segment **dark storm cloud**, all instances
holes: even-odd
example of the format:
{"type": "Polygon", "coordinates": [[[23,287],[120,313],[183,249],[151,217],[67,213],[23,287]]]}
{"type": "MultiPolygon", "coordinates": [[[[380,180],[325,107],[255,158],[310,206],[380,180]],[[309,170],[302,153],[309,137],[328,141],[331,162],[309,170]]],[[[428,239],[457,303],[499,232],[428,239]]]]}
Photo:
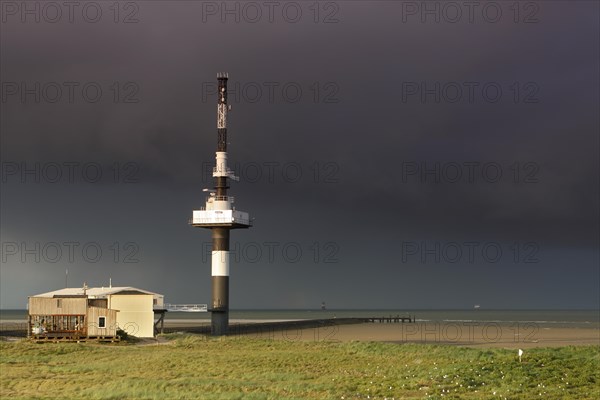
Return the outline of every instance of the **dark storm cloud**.
{"type": "MultiPolygon", "coordinates": [[[[598,5],[594,3],[540,2],[535,23],[523,23],[527,9],[517,19],[502,2],[503,18],[492,24],[476,13],[473,22],[421,21],[421,15],[406,15],[405,2],[335,2],[337,23],[315,24],[308,8],[299,23],[289,23],[283,17],[251,23],[206,14],[206,2],[137,2],[137,24],[114,23],[107,8],[100,22],[24,23],[10,15],[1,26],[3,96],[10,84],[56,83],[65,91],[65,82],[77,82],[73,103],[64,96],[57,103],[21,101],[17,93],[2,102],[2,159],[3,163],[95,162],[111,177],[113,164],[134,163],[139,184],[78,182],[64,186],[22,183],[13,175],[3,182],[2,240],[23,240],[34,230],[42,240],[82,238],[128,241],[133,237],[140,245],[146,272],[109,263],[103,268],[172,296],[194,290],[191,281],[202,281],[198,292],[207,292],[208,263],[199,261],[198,243],[207,233],[192,231],[184,224],[192,208],[202,205],[202,188],[212,186],[207,171],[213,164],[215,136],[215,96],[210,90],[218,70],[230,72],[230,104],[230,157],[243,179],[232,188],[240,206],[257,216],[257,225],[249,232],[234,233],[241,242],[276,240],[303,243],[306,255],[311,242],[339,244],[338,262],[331,265],[307,261],[240,263],[240,279],[253,284],[239,291],[239,305],[268,307],[264,300],[248,300],[264,283],[265,275],[296,294],[285,305],[307,306],[327,295],[349,305],[361,290],[372,291],[381,276],[418,281],[434,270],[464,290],[516,275],[519,267],[501,262],[473,275],[470,263],[442,272],[435,263],[399,262],[402,242],[494,241],[506,246],[533,242],[540,246],[539,257],[560,279],[567,253],[579,262],[579,273],[568,277],[575,283],[597,280],[598,208],[598,5]],[[94,104],[78,90],[91,82],[102,88],[102,97],[94,104]],[[298,102],[291,101],[285,85],[302,88],[298,102]],[[165,276],[194,276],[185,283],[165,276]],[[311,277],[320,270],[322,282],[315,284],[311,277]],[[500,98],[492,98],[496,87],[502,90],[500,98]]],[[[444,306],[450,293],[438,288],[440,294],[421,304],[413,297],[426,287],[418,285],[392,301],[426,307],[444,306]]],[[[16,266],[3,263],[3,283],[17,280],[26,293],[33,291],[16,266]]],[[[590,289],[588,296],[568,304],[588,307],[598,298],[597,289],[590,289]]],[[[519,304],[503,298],[500,289],[488,301],[498,306],[519,304]]],[[[357,303],[374,307],[386,305],[384,298],[369,297],[357,303]]],[[[553,297],[539,287],[537,307],[553,297]]],[[[274,289],[273,296],[287,298],[284,289],[274,289]]],[[[470,299],[462,299],[453,306],[469,306],[470,299]]],[[[89,265],[81,270],[82,281],[89,273],[89,265]]],[[[536,280],[530,269],[525,282],[536,280]]]]}

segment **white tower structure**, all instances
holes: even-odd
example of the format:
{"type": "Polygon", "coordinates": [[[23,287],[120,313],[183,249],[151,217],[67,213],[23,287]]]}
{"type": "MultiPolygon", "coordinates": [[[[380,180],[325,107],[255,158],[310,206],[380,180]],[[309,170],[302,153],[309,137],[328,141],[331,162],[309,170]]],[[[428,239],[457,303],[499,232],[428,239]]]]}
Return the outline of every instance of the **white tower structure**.
{"type": "Polygon", "coordinates": [[[216,164],[212,171],[215,182],[214,191],[210,191],[204,207],[199,210],[193,210],[191,226],[212,229],[212,302],[208,309],[211,313],[211,330],[213,335],[226,335],[228,330],[229,311],[229,231],[233,229],[248,228],[252,226],[249,214],[235,209],[233,196],[227,196],[228,179],[239,180],[227,166],[227,114],[229,110],[227,103],[227,88],[228,74],[220,72],[217,76],[218,84],[217,115],[217,127],[218,139],[216,157],[216,164]]]}

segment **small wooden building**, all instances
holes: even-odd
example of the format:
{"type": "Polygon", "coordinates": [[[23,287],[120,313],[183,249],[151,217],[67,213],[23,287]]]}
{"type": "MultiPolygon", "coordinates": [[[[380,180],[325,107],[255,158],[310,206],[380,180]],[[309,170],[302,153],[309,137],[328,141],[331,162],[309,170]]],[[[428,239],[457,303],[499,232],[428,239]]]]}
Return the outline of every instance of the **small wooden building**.
{"type": "Polygon", "coordinates": [[[121,329],[134,336],[143,337],[152,337],[154,333],[154,306],[163,306],[163,296],[158,294],[130,287],[87,288],[84,284],[84,288],[68,288],[29,297],[28,335],[32,338],[38,340],[50,339],[57,340],[85,340],[89,339],[110,340],[118,340],[117,330],[121,329]]]}

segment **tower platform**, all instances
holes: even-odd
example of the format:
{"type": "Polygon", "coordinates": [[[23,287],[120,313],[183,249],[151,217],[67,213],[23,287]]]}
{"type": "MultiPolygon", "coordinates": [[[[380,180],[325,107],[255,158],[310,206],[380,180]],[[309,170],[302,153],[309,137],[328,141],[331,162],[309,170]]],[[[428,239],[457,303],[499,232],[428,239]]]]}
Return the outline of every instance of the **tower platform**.
{"type": "Polygon", "coordinates": [[[234,210],[193,210],[193,215],[189,222],[189,224],[195,227],[211,228],[214,227],[228,227],[231,229],[244,229],[252,226],[252,222],[247,212],[245,212],[234,210]]]}

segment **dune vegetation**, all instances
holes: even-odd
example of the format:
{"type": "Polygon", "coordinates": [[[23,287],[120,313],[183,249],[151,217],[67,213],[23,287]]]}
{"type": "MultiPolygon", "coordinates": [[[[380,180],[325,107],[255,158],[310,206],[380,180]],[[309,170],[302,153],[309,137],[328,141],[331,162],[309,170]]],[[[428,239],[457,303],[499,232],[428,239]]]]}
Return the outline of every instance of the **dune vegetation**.
{"type": "Polygon", "coordinates": [[[198,335],[180,335],[172,334],[162,338],[162,343],[130,344],[55,343],[35,344],[24,340],[17,342],[0,342],[0,398],[39,399],[367,399],[599,399],[600,346],[591,346],[527,349],[520,363],[515,351],[500,349],[478,349],[452,346],[378,343],[368,342],[317,342],[272,340],[238,337],[210,338],[198,335]]]}

